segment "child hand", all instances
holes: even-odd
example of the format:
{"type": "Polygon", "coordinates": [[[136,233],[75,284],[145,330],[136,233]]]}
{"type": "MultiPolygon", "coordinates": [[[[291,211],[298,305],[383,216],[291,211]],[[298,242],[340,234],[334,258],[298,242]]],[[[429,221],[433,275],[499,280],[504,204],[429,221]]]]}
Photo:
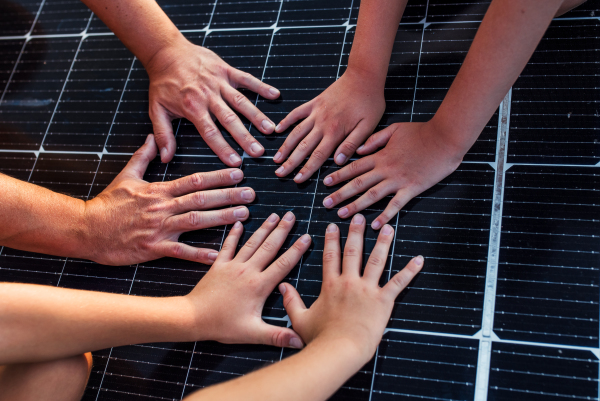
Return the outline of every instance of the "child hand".
{"type": "Polygon", "coordinates": [[[305,118],[288,136],[274,158],[275,163],[282,163],[291,154],[286,162],[275,171],[277,176],[284,177],[295,169],[304,159],[310,155],[309,159],[293,180],[298,183],[304,182],[318,169],[337,147],[334,157],[335,162],[340,165],[345,163],[372,132],[381,118],[385,109],[385,100],[383,94],[383,88],[379,88],[367,78],[352,70],[347,70],[343,76],[317,97],[294,110],[284,118],[276,128],[276,132],[283,132],[292,124],[300,119],[305,118]]]}
{"type": "Polygon", "coordinates": [[[186,118],[192,122],[208,145],[226,165],[234,167],[241,165],[241,158],[227,143],[213,121],[215,117],[250,156],[257,157],[263,154],[264,149],[250,133],[232,109],[236,110],[248,118],[256,128],[266,135],[274,132],[275,124],[259,110],[243,95],[235,88],[243,87],[251,90],[268,99],[276,99],[279,95],[279,91],[249,74],[231,67],[213,52],[203,47],[194,45],[186,40],[176,46],[168,47],[158,53],[147,66],[150,82],[149,94],[150,106],[149,112],[162,162],[169,162],[175,153],[176,144],[172,129],[171,120],[178,118],[186,118]]]}
{"type": "Polygon", "coordinates": [[[455,171],[460,164],[464,154],[448,145],[448,141],[444,141],[443,135],[430,123],[396,123],[371,136],[365,144],[356,151],[361,155],[368,154],[383,146],[384,148],[373,154],[360,159],[324,178],[324,184],[330,186],[352,179],[348,184],[324,199],[324,207],[330,208],[359,193],[365,192],[361,197],[339,210],[338,215],[344,219],[366,208],[390,194],[396,194],[386,208],[372,223],[372,228],[376,230],[392,219],[400,209],[414,197],[431,187],[455,171]]]}
{"type": "Polygon", "coordinates": [[[290,329],[267,324],[261,319],[264,303],[277,284],[281,282],[297,263],[309,247],[311,240],[308,234],[303,235],[282,255],[275,262],[269,263],[274,259],[294,224],[295,220],[293,213],[288,212],[280,222],[277,214],[272,214],[235,255],[236,247],[243,231],[242,223],[236,223],[224,243],[217,259],[205,276],[187,297],[196,317],[196,325],[198,333],[193,340],[214,340],[225,343],[242,343],[265,344],[281,347],[302,348],[302,342],[296,333],[290,329]]]}
{"type": "Polygon", "coordinates": [[[421,269],[423,262],[422,257],[416,257],[402,270],[393,277],[383,288],[379,287],[379,281],[387,261],[388,252],[394,236],[392,227],[386,224],[380,233],[376,244],[361,276],[363,245],[363,238],[365,227],[365,218],[358,213],[351,222],[342,260],[340,253],[340,233],[336,224],[330,224],[326,231],[323,258],[323,281],[319,297],[311,307],[307,309],[295,288],[288,284],[281,284],[279,288],[284,297],[284,304],[295,330],[307,344],[318,338],[332,341],[349,340],[360,354],[364,363],[370,359],[380,341],[392,311],[395,299],[421,269]]]}

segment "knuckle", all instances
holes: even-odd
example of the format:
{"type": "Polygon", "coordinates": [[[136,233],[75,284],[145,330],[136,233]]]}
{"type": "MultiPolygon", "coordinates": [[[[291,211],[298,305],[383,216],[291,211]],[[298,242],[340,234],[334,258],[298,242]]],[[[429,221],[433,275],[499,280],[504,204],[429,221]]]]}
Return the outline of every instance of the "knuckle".
{"type": "Polygon", "coordinates": [[[271,343],[276,346],[282,346],[283,344],[283,333],[280,331],[275,331],[271,336],[271,343]]]}
{"type": "Polygon", "coordinates": [[[379,196],[379,191],[375,188],[370,188],[367,192],[367,196],[372,200],[377,200],[379,196]]]}
{"type": "Polygon", "coordinates": [[[197,192],[192,195],[193,203],[198,207],[204,207],[206,203],[206,197],[204,193],[200,192],[197,192]]]}
{"type": "Polygon", "coordinates": [[[359,251],[357,247],[351,245],[347,245],[344,251],[345,256],[350,257],[358,256],[359,255],[359,251]]]}
{"type": "Polygon", "coordinates": [[[337,252],[333,251],[324,251],[323,255],[323,259],[324,263],[327,262],[334,262],[337,258],[338,257],[337,252]]]}
{"type": "Polygon", "coordinates": [[[237,118],[236,114],[230,111],[228,111],[224,113],[222,119],[223,124],[228,125],[233,124],[237,119],[237,118]]]}
{"type": "Polygon", "coordinates": [[[247,98],[242,94],[238,92],[234,95],[233,100],[234,104],[238,106],[242,106],[246,104],[247,98]]]}
{"type": "Polygon", "coordinates": [[[171,249],[171,256],[176,258],[180,258],[184,256],[185,251],[184,250],[183,244],[182,244],[178,242],[173,245],[171,249]]]}
{"type": "Polygon", "coordinates": [[[306,141],[304,140],[299,143],[298,148],[301,151],[306,151],[309,147],[309,143],[306,141]]]}
{"type": "Polygon", "coordinates": [[[342,145],[342,149],[343,149],[342,153],[346,153],[349,157],[351,153],[353,154],[357,147],[357,144],[349,140],[346,140],[342,145]]]}
{"type": "Polygon", "coordinates": [[[190,178],[191,182],[194,188],[202,188],[204,184],[205,180],[204,175],[201,173],[195,173],[190,176],[190,178]]]}
{"type": "Polygon", "coordinates": [[[224,197],[226,202],[229,203],[233,203],[236,197],[236,193],[239,192],[241,193],[241,191],[237,191],[233,189],[226,189],[228,190],[224,190],[224,197]]]}
{"type": "Polygon", "coordinates": [[[403,275],[398,274],[394,276],[393,280],[394,284],[400,288],[404,289],[408,284],[408,283],[403,275]]]}
{"type": "Polygon", "coordinates": [[[264,251],[268,252],[272,252],[276,250],[276,249],[275,245],[270,241],[268,240],[264,242],[261,247],[264,251]]]}
{"type": "Polygon", "coordinates": [[[353,186],[357,189],[361,191],[365,184],[363,178],[359,176],[359,177],[354,178],[353,182],[353,186]]]}
{"type": "Polygon", "coordinates": [[[195,227],[201,225],[203,218],[202,220],[202,216],[199,212],[191,211],[193,212],[189,212],[188,219],[188,221],[191,227],[195,227]]]}
{"type": "Polygon", "coordinates": [[[319,162],[322,162],[326,157],[324,152],[318,149],[314,150],[316,151],[313,151],[311,158],[319,162]]]}
{"type": "Polygon", "coordinates": [[[390,206],[398,210],[402,208],[403,207],[403,203],[401,200],[397,198],[393,198],[390,202],[390,206]]]}
{"type": "Polygon", "coordinates": [[[372,255],[370,256],[369,263],[370,264],[374,266],[379,266],[383,264],[384,262],[384,260],[378,256],[372,255]]]}
{"type": "Polygon", "coordinates": [[[220,131],[215,127],[213,126],[209,126],[205,128],[203,135],[206,141],[210,141],[215,139],[220,135],[220,131]]]}
{"type": "Polygon", "coordinates": [[[289,266],[291,262],[288,256],[284,255],[281,256],[281,257],[277,259],[275,263],[275,267],[279,270],[286,270],[288,266],[289,266]]]}
{"type": "Polygon", "coordinates": [[[351,174],[357,174],[359,170],[359,166],[360,167],[358,162],[353,162],[348,165],[348,168],[351,174]]]}

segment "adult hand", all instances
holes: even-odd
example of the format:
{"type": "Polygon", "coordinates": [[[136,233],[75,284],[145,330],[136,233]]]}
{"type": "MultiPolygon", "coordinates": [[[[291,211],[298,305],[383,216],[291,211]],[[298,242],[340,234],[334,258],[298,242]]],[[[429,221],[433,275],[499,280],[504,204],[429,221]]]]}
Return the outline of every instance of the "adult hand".
{"type": "Polygon", "coordinates": [[[370,137],[364,145],[357,150],[357,154],[364,155],[374,152],[377,148],[385,146],[382,150],[358,160],[324,178],[324,184],[330,186],[352,179],[348,184],[324,199],[323,205],[327,208],[331,208],[343,201],[362,192],[366,192],[353,202],[340,209],[337,214],[342,218],[348,217],[366,208],[390,194],[396,194],[386,208],[372,223],[372,228],[376,230],[392,219],[400,209],[414,197],[431,187],[456,170],[462,161],[463,153],[452,148],[437,129],[430,123],[396,123],[370,137]]]}
{"type": "Polygon", "coordinates": [[[162,257],[172,257],[210,264],[214,262],[218,254],[214,249],[195,248],[177,241],[182,233],[246,220],[250,214],[246,206],[217,210],[210,210],[233,204],[246,204],[253,201],[255,195],[251,187],[210,190],[218,187],[235,185],[243,179],[243,172],[238,169],[226,169],[208,173],[198,173],[169,182],[148,183],[142,179],[148,165],[157,152],[153,136],[149,135],[145,143],[133,156],[125,168],[103,192],[93,199],[86,202],[84,214],[85,230],[84,247],[90,250],[89,259],[107,265],[124,265],[138,263],[162,257]]]}
{"type": "Polygon", "coordinates": [[[235,255],[236,248],[243,231],[242,223],[236,223],[225,241],[216,261],[194,290],[187,296],[197,317],[198,340],[214,340],[225,343],[243,343],[266,344],[281,347],[302,348],[302,342],[294,330],[266,324],[261,317],[264,303],[277,284],[281,282],[296,264],[309,247],[311,240],[308,234],[303,235],[281,256],[275,262],[271,263],[284,242],[295,221],[294,213],[288,212],[281,221],[276,214],[272,214],[235,255]]]}
{"type": "Polygon", "coordinates": [[[249,89],[268,99],[276,99],[279,95],[279,91],[247,73],[231,67],[213,52],[203,47],[194,45],[182,37],[176,45],[166,47],[155,54],[146,66],[150,78],[149,99],[150,103],[149,112],[162,162],[169,162],[175,153],[176,143],[171,123],[175,118],[185,118],[191,121],[208,145],[227,166],[238,167],[241,163],[241,158],[228,144],[213,121],[216,118],[250,156],[257,157],[264,153],[264,148],[248,131],[232,108],[247,117],[258,130],[265,134],[274,132],[275,124],[261,112],[242,94],[236,89],[241,87],[249,89]]]}
{"type": "Polygon", "coordinates": [[[293,180],[298,183],[304,182],[318,169],[336,148],[334,159],[339,166],[345,163],[372,132],[381,118],[385,109],[385,101],[382,90],[378,89],[378,85],[372,84],[369,78],[349,68],[337,81],[316,98],[295,109],[283,119],[276,128],[276,132],[283,132],[293,123],[304,118],[287,137],[284,143],[274,157],[275,163],[282,163],[290,155],[288,159],[275,172],[277,176],[284,177],[301,164],[304,159],[310,155],[309,159],[293,180]]]}
{"type": "Polygon", "coordinates": [[[340,232],[336,224],[330,224],[326,229],[323,259],[323,279],[320,296],[308,310],[295,288],[288,284],[281,284],[279,288],[284,297],[284,305],[292,322],[293,328],[307,344],[318,338],[336,342],[342,339],[348,340],[355,346],[365,363],[372,357],[380,341],[392,311],[395,299],[421,269],[423,265],[423,258],[419,256],[412,259],[406,267],[394,276],[382,289],[378,284],[385,266],[394,231],[391,226],[385,225],[379,235],[377,242],[361,275],[365,218],[358,213],[351,222],[342,260],[340,253],[340,232]]]}

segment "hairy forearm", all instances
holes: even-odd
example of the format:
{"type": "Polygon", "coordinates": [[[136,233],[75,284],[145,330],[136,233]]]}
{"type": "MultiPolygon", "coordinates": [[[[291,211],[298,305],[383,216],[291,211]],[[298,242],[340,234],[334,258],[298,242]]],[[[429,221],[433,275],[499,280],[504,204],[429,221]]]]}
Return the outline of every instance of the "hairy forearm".
{"type": "Polygon", "coordinates": [[[82,0],[116,35],[136,56],[142,63],[146,67],[159,51],[185,39],[168,17],[162,10],[155,0],[82,0]]]}
{"type": "Polygon", "coordinates": [[[192,309],[188,301],[183,297],[161,298],[140,297],[66,289],[26,284],[0,284],[0,365],[16,363],[48,361],[105,348],[136,343],[171,341],[189,341],[193,335],[192,324],[192,309]]]}
{"type": "Polygon", "coordinates": [[[348,62],[348,71],[355,71],[361,73],[371,84],[376,86],[383,91],[384,86],[396,33],[406,5],[407,0],[363,0],[360,6],[359,15],[354,39],[348,62]]]}
{"type": "Polygon", "coordinates": [[[532,0],[516,2],[509,0],[493,0],[483,20],[462,66],[432,122],[445,135],[443,143],[463,154],[470,148],[489,120],[505,95],[516,80],[528,61],[562,3],[560,0],[532,0]]]}
{"type": "Polygon", "coordinates": [[[335,341],[317,338],[304,348],[301,352],[277,363],[234,380],[204,389],[191,395],[184,400],[189,401],[214,400],[246,400],[267,401],[272,400],[301,401],[305,400],[318,401],[327,399],[366,362],[352,342],[340,340],[335,341]]]}

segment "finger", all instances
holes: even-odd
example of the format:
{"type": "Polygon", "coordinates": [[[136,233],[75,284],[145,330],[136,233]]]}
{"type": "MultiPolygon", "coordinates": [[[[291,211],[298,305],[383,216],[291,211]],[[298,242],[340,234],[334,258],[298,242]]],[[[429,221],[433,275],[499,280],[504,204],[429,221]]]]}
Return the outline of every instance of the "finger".
{"type": "Polygon", "coordinates": [[[323,256],[323,282],[326,282],[337,277],[341,274],[341,258],[340,235],[340,231],[335,224],[331,223],[326,229],[323,256]]]}
{"type": "Polygon", "coordinates": [[[275,228],[279,220],[279,216],[273,212],[263,223],[259,229],[255,231],[251,237],[246,242],[242,248],[241,248],[236,257],[236,260],[242,263],[248,261],[268,236],[275,228]]]}
{"type": "Polygon", "coordinates": [[[239,145],[252,157],[260,157],[264,152],[264,148],[248,131],[237,115],[224,103],[221,101],[216,101],[211,107],[211,111],[217,118],[223,126],[232,136],[239,145]]]}
{"type": "Polygon", "coordinates": [[[382,289],[390,301],[393,301],[412,280],[421,269],[423,267],[424,261],[423,256],[417,256],[410,261],[402,270],[393,276],[390,280],[382,289]]]}
{"type": "Polygon", "coordinates": [[[192,261],[210,265],[215,261],[218,256],[218,252],[212,249],[198,248],[179,242],[165,241],[160,250],[163,256],[192,261]]]}
{"type": "Polygon", "coordinates": [[[222,162],[231,167],[236,167],[240,165],[242,161],[241,157],[233,150],[225,140],[219,130],[208,115],[207,113],[201,117],[197,118],[193,116],[186,117],[193,123],[200,134],[207,144],[216,154],[222,162]]]}
{"type": "Polygon", "coordinates": [[[387,262],[388,253],[394,236],[393,235],[394,231],[392,227],[386,224],[380,232],[376,243],[370,255],[365,268],[363,276],[365,279],[375,284],[379,282],[383,271],[387,262]]]}
{"type": "Polygon", "coordinates": [[[274,288],[277,284],[283,280],[300,260],[302,256],[309,248],[311,241],[310,235],[304,233],[293,245],[290,249],[289,249],[274,262],[263,272],[265,275],[265,282],[268,288],[270,289],[274,288]]]}
{"type": "Polygon", "coordinates": [[[176,147],[176,143],[173,131],[172,120],[167,110],[162,105],[155,103],[150,109],[149,115],[153,126],[154,135],[156,143],[160,152],[161,160],[164,163],[170,162],[175,153],[176,147]]]}
{"type": "Polygon", "coordinates": [[[311,154],[309,159],[304,166],[295,177],[294,180],[297,184],[305,181],[311,177],[323,164],[332,153],[335,147],[335,142],[331,140],[324,139],[311,154]]]}
{"type": "Polygon", "coordinates": [[[366,219],[360,214],[356,214],[353,218],[350,225],[347,240],[344,249],[344,255],[342,263],[342,275],[360,275],[360,271],[362,266],[363,244],[365,227],[366,227],[366,219]]]}
{"type": "Polygon", "coordinates": [[[172,216],[165,220],[165,228],[170,231],[176,233],[180,233],[218,226],[232,224],[237,221],[245,221],[249,215],[249,211],[245,206],[234,208],[229,208],[221,210],[203,211],[193,211],[186,213],[172,216]]]}
{"type": "Polygon", "coordinates": [[[222,89],[222,95],[229,105],[248,118],[251,123],[264,134],[270,134],[274,132],[275,128],[275,124],[251,102],[248,98],[238,91],[231,87],[227,86],[222,89]]]}
{"type": "Polygon", "coordinates": [[[244,174],[240,169],[223,169],[217,171],[202,173],[197,173],[168,182],[164,183],[168,188],[168,192],[173,196],[181,196],[192,192],[221,187],[234,185],[242,181],[244,174]]]}
{"type": "MultiPolygon", "coordinates": [[[[302,140],[290,156],[275,172],[276,175],[283,177],[291,172],[305,160],[308,156],[318,145],[322,138],[321,133],[314,131],[314,130],[302,140]]],[[[294,178],[295,181],[302,178],[297,175],[294,178]]]]}
{"type": "MultiPolygon", "coordinates": [[[[294,150],[301,140],[305,138],[307,134],[311,131],[314,125],[314,119],[308,119],[303,121],[295,127],[285,140],[283,144],[273,158],[274,162],[279,163],[283,162],[288,156],[294,150]]],[[[280,167],[277,171],[283,172],[280,167]]]]}
{"type": "Polygon", "coordinates": [[[262,82],[250,74],[233,68],[230,71],[231,79],[239,86],[245,88],[257,93],[263,97],[267,99],[276,99],[280,94],[279,90],[273,87],[262,82]]]}
{"type": "Polygon", "coordinates": [[[415,196],[410,193],[405,189],[402,189],[391,199],[387,206],[381,214],[375,219],[371,225],[374,230],[378,229],[395,217],[398,212],[415,196]]]}
{"type": "Polygon", "coordinates": [[[331,174],[324,178],[323,182],[326,186],[330,186],[335,185],[339,183],[353,178],[363,174],[371,170],[375,167],[375,159],[372,157],[366,157],[361,159],[360,159],[353,162],[339,170],[331,174]]]}
{"type": "Polygon", "coordinates": [[[370,136],[367,140],[364,145],[358,147],[357,152],[360,155],[370,154],[379,148],[384,147],[387,143],[397,128],[398,127],[394,124],[370,136]]]}
{"type": "Polygon", "coordinates": [[[237,221],[233,226],[228,235],[224,241],[218,256],[217,260],[221,262],[226,262],[230,261],[234,258],[236,249],[240,239],[243,232],[243,225],[241,222],[237,221]]]}
{"type": "MultiPolygon", "coordinates": [[[[382,179],[376,172],[370,172],[358,177],[345,185],[337,191],[325,198],[322,204],[327,208],[331,208],[339,203],[368,189],[378,184],[382,179]]],[[[338,215],[343,218],[350,216],[350,213],[343,215],[338,212],[338,215]]]]}
{"type": "Polygon", "coordinates": [[[256,343],[270,345],[278,347],[284,347],[302,349],[304,345],[298,334],[290,328],[287,328],[270,325],[264,322],[261,322],[256,330],[256,343]]]}
{"type": "Polygon", "coordinates": [[[312,110],[312,102],[308,102],[296,108],[289,113],[275,128],[275,132],[279,133],[283,132],[291,126],[292,124],[301,119],[303,119],[309,116],[312,110]]]}
{"type": "Polygon", "coordinates": [[[157,148],[154,140],[154,136],[151,133],[147,138],[143,146],[138,149],[132,156],[128,163],[119,175],[123,176],[127,175],[141,180],[142,179],[151,160],[155,159],[157,152],[157,148]]]}
{"type": "Polygon", "coordinates": [[[232,188],[207,191],[200,191],[174,199],[174,206],[172,212],[178,214],[195,210],[209,210],[235,204],[241,204],[253,202],[255,195],[254,190],[248,187],[243,188],[232,188]]]}
{"type": "Polygon", "coordinates": [[[351,132],[337,149],[334,155],[334,160],[338,165],[342,165],[353,156],[359,145],[363,143],[368,136],[372,133],[372,125],[364,120],[361,120],[354,130],[351,132]]]}
{"type": "MultiPolygon", "coordinates": [[[[361,196],[356,200],[338,210],[338,215],[342,218],[346,218],[353,215],[358,212],[363,210],[390,194],[394,192],[392,187],[385,183],[380,183],[370,188],[361,196]]],[[[377,228],[378,230],[381,226],[380,224],[377,228]]]]}
{"type": "Polygon", "coordinates": [[[274,258],[286,239],[295,222],[295,215],[291,212],[287,212],[283,217],[276,228],[272,231],[264,242],[260,246],[249,261],[255,266],[262,271],[274,258]]]}
{"type": "Polygon", "coordinates": [[[281,283],[278,288],[283,297],[283,305],[293,325],[298,322],[301,314],[307,310],[306,306],[295,288],[291,285],[287,283],[281,283]]]}

